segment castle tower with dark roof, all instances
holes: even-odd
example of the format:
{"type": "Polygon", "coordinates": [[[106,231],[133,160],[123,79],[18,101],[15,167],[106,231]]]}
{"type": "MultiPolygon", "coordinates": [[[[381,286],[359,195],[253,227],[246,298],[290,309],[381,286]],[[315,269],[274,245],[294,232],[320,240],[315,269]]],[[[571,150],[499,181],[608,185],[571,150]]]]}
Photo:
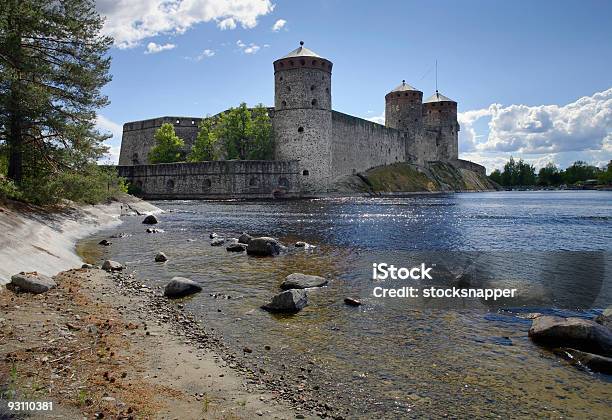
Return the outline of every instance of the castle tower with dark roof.
{"type": "Polygon", "coordinates": [[[457,118],[457,102],[441,94],[437,91],[423,102],[423,121],[425,130],[428,135],[427,141],[435,141],[435,145],[436,153],[432,160],[453,160],[458,159],[458,133],[460,129],[457,118]]]}
{"type": "Polygon", "coordinates": [[[331,80],[332,62],[304,47],[301,41],[299,47],[274,62],[275,92],[275,107],[273,122],[275,141],[275,156],[277,160],[299,160],[301,180],[305,190],[313,192],[327,190],[332,179],[332,123],[331,80]]]}

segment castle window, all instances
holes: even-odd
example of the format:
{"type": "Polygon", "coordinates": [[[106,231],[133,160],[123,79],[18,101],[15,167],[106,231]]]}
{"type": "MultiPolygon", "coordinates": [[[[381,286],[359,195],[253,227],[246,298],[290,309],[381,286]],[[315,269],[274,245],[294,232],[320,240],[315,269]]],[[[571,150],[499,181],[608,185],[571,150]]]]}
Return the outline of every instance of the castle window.
{"type": "Polygon", "coordinates": [[[302,127],[298,127],[298,131],[299,133],[303,133],[304,132],[304,128],[302,127]]]}
{"type": "Polygon", "coordinates": [[[317,105],[317,100],[315,99],[314,98],[311,102],[311,104],[313,107],[317,105]]]}
{"type": "Polygon", "coordinates": [[[138,165],[139,163],[139,157],[138,153],[135,152],[132,157],[132,161],[133,165],[138,165]]]}
{"type": "Polygon", "coordinates": [[[203,184],[202,183],[203,190],[206,190],[210,189],[212,184],[210,179],[204,179],[203,184]]]}
{"type": "Polygon", "coordinates": [[[286,107],[287,104],[286,101],[283,100],[281,104],[283,108],[286,107]]]}
{"type": "Polygon", "coordinates": [[[408,96],[408,93],[405,93],[405,96],[408,96]]]}
{"type": "Polygon", "coordinates": [[[300,62],[303,67],[305,64],[305,60],[303,59],[301,59],[300,62]]]}
{"type": "Polygon", "coordinates": [[[259,180],[255,177],[251,177],[249,181],[249,186],[252,187],[258,186],[259,182],[259,180]]]}
{"type": "Polygon", "coordinates": [[[281,76],[280,75],[279,81],[283,81],[283,77],[281,76]]]}
{"type": "Polygon", "coordinates": [[[302,175],[305,176],[309,176],[309,171],[307,170],[303,170],[302,175]]]}
{"type": "Polygon", "coordinates": [[[312,65],[316,65],[317,61],[316,63],[316,60],[313,60],[312,63],[312,65]]]}
{"type": "Polygon", "coordinates": [[[316,86],[315,85],[311,85],[310,90],[313,91],[315,90],[316,86]]]}
{"type": "Polygon", "coordinates": [[[400,97],[401,94],[400,95],[398,92],[397,97],[400,97]]]}
{"type": "Polygon", "coordinates": [[[329,88],[326,88],[326,93],[329,93],[329,88]]]}
{"type": "Polygon", "coordinates": [[[291,92],[291,87],[290,86],[286,86],[286,90],[289,92],[291,92]]]}
{"type": "Polygon", "coordinates": [[[166,188],[168,191],[172,191],[174,189],[175,185],[174,181],[171,179],[169,179],[166,183],[166,188]]]}
{"type": "Polygon", "coordinates": [[[294,63],[291,59],[290,62],[289,62],[292,67],[294,64],[294,63]]]}

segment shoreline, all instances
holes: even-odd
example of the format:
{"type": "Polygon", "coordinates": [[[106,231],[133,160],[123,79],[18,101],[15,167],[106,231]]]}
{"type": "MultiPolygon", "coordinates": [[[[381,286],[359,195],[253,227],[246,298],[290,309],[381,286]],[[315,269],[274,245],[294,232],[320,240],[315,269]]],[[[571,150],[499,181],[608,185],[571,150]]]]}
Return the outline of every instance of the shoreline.
{"type": "Polygon", "coordinates": [[[0,292],[4,285],[10,282],[11,276],[22,271],[35,271],[48,276],[53,276],[62,271],[79,266],[83,263],[76,251],[77,241],[100,230],[118,226],[122,223],[120,216],[132,214],[158,214],[164,211],[149,203],[126,194],[109,203],[83,206],[71,204],[49,208],[41,207],[15,202],[0,202],[0,230],[2,234],[0,241],[0,259],[3,263],[0,267],[0,292]]]}

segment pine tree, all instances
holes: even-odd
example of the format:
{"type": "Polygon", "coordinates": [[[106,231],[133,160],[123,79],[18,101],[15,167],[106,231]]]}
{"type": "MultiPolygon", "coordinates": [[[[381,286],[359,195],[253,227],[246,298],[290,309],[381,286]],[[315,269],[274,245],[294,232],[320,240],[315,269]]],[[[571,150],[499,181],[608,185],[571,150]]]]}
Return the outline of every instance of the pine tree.
{"type": "Polygon", "coordinates": [[[97,159],[106,151],[103,141],[109,137],[100,134],[95,128],[96,110],[109,102],[100,89],[112,79],[109,74],[110,58],[105,55],[113,42],[111,38],[99,35],[104,22],[95,10],[95,3],[90,0],[3,0],[0,5],[0,144],[6,145],[8,157],[8,177],[18,183],[29,180],[39,182],[41,174],[53,174],[78,171],[97,159]]]}

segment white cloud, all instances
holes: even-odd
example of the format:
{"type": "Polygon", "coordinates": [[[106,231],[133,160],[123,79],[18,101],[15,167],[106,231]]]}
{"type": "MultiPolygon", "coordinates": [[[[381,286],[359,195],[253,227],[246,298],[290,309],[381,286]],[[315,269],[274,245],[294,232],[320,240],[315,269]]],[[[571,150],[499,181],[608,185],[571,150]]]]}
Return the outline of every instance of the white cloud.
{"type": "Polygon", "coordinates": [[[161,34],[181,34],[196,24],[204,22],[215,22],[220,29],[233,29],[240,25],[246,29],[256,27],[258,17],[269,14],[275,7],[269,0],[125,0],[96,0],[96,9],[107,18],[104,27],[104,33],[114,37],[116,46],[120,48],[131,48],[137,46],[142,40],[161,34]]]}
{"type": "Polygon", "coordinates": [[[97,115],[96,123],[96,127],[100,132],[113,135],[108,141],[109,151],[100,159],[99,163],[104,163],[117,164],[119,156],[120,148],[119,144],[120,144],[122,137],[122,126],[114,122],[102,115],[97,115]]]}
{"type": "Polygon", "coordinates": [[[277,32],[284,28],[287,22],[286,20],[282,19],[278,19],[274,24],[271,29],[273,30],[271,31],[277,32]]]}
{"type": "Polygon", "coordinates": [[[162,45],[161,44],[157,44],[154,42],[149,42],[145,51],[145,54],[153,54],[168,50],[175,49],[176,45],[171,43],[167,43],[162,45]]]}
{"type": "Polygon", "coordinates": [[[221,30],[234,29],[237,27],[235,20],[232,18],[228,18],[221,20],[218,24],[218,26],[221,30]]]}
{"type": "Polygon", "coordinates": [[[577,100],[565,105],[540,105],[536,106],[492,104],[487,108],[460,113],[458,118],[461,125],[460,138],[460,147],[461,157],[483,164],[490,170],[502,167],[504,162],[512,155],[524,159],[538,168],[549,162],[554,162],[564,168],[576,160],[583,160],[601,166],[612,158],[612,88],[577,100]],[[475,126],[481,118],[488,120],[488,132],[478,136],[475,126]]]}
{"type": "Polygon", "coordinates": [[[201,54],[196,57],[196,60],[199,61],[205,58],[209,58],[214,56],[216,54],[215,51],[214,51],[210,49],[204,49],[201,54]]]}
{"type": "Polygon", "coordinates": [[[239,39],[236,43],[237,46],[241,49],[243,53],[248,54],[253,54],[257,53],[260,49],[261,47],[253,43],[247,44],[240,40],[239,39]]]}
{"type": "Polygon", "coordinates": [[[366,119],[373,122],[383,125],[385,124],[385,115],[383,111],[383,114],[382,114],[378,116],[367,117],[366,119]]]}

